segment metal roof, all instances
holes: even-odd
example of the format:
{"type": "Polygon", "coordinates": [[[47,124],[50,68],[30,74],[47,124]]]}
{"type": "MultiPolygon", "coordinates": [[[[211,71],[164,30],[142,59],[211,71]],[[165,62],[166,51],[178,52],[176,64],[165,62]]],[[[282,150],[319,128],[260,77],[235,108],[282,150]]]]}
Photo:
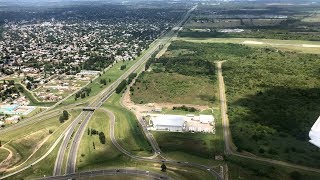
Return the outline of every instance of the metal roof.
{"type": "Polygon", "coordinates": [[[162,115],[152,118],[152,121],[155,126],[177,126],[182,127],[185,121],[184,117],[183,116],[175,115],[162,115]]]}

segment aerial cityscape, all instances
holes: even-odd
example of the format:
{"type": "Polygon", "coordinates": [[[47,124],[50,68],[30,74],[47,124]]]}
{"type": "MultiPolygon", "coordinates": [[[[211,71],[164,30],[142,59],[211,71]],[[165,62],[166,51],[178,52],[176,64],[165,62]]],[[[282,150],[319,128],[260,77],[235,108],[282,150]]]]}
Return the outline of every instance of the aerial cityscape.
{"type": "Polygon", "coordinates": [[[104,179],[117,180],[164,179],[191,180],[255,180],[259,179],[300,180],[320,180],[320,0],[101,0],[0,0],[0,179],[14,180],[19,179],[104,179]]]}

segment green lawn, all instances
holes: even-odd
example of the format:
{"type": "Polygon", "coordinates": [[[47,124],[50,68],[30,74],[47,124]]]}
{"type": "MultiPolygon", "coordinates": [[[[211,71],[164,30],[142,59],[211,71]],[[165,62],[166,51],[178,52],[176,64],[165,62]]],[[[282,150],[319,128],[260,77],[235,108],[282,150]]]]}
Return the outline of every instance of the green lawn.
{"type": "Polygon", "coordinates": [[[59,121],[59,116],[56,116],[45,121],[43,121],[23,127],[23,128],[10,132],[2,136],[1,139],[4,142],[11,140],[6,146],[15,151],[14,158],[15,160],[12,165],[18,165],[26,160],[34,151],[39,143],[45,138],[50,135],[49,131],[50,129],[53,133],[49,138],[37,151],[28,161],[29,163],[36,159],[40,157],[40,155],[45,153],[47,149],[49,149],[51,145],[61,133],[72,121],[76,117],[77,117],[81,110],[76,110],[74,111],[70,111],[70,118],[65,123],[61,124],[59,121]]]}
{"type": "MultiPolygon", "coordinates": [[[[136,161],[118,151],[113,145],[109,136],[109,124],[110,126],[109,118],[105,112],[101,110],[97,110],[88,125],[88,128],[94,128],[100,132],[104,132],[106,136],[106,144],[100,144],[98,136],[94,136],[88,135],[86,131],[81,142],[78,156],[78,160],[77,165],[78,171],[95,170],[107,168],[128,168],[128,167],[141,169],[161,173],[160,168],[161,164],[157,163],[151,163],[140,161],[136,161]],[[93,149],[93,145],[92,142],[95,142],[96,149],[93,149]]],[[[209,174],[201,170],[183,167],[176,166],[172,166],[169,164],[167,164],[168,171],[165,174],[175,179],[186,179],[186,180],[191,178],[196,179],[202,178],[206,179],[210,179],[209,174]]],[[[135,141],[137,138],[137,136],[130,136],[131,141],[135,141]]],[[[123,122],[121,126],[121,131],[123,130],[127,131],[123,122]]],[[[117,140],[123,145],[124,145],[123,140],[118,140],[119,136],[116,136],[117,140]]],[[[113,101],[119,100],[118,98],[112,97],[113,101]]],[[[127,140],[126,142],[131,144],[133,143],[127,140]]],[[[123,146],[127,149],[129,145],[123,146]]],[[[116,131],[120,131],[120,128],[117,128],[116,131]]],[[[101,178],[110,178],[109,176],[101,178]]]]}
{"type": "Polygon", "coordinates": [[[8,157],[9,153],[7,150],[0,148],[0,163],[8,157]]]}
{"type": "Polygon", "coordinates": [[[152,155],[152,149],[144,135],[136,117],[133,113],[128,110],[120,105],[120,101],[121,95],[119,94],[113,94],[107,101],[103,106],[107,108],[112,111],[115,115],[116,119],[115,132],[115,136],[123,147],[134,154],[140,154],[138,155],[148,156],[152,155]]]}
{"type": "Polygon", "coordinates": [[[23,179],[33,179],[40,178],[46,176],[52,176],[53,171],[56,158],[56,156],[58,153],[59,148],[61,144],[60,142],[55,149],[44,159],[37,164],[19,173],[8,178],[6,178],[10,180],[23,179]]]}

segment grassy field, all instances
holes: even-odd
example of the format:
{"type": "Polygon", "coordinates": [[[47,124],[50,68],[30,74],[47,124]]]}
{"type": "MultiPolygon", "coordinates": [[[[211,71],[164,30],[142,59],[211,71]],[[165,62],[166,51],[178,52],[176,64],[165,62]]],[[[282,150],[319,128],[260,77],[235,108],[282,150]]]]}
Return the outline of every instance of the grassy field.
{"type": "Polygon", "coordinates": [[[65,127],[67,127],[72,121],[80,112],[80,110],[76,110],[74,111],[70,111],[70,118],[65,123],[61,124],[59,121],[59,116],[53,117],[45,121],[40,122],[26,126],[18,130],[12,131],[0,137],[3,142],[11,141],[5,146],[14,151],[14,158],[15,160],[13,165],[17,165],[23,162],[28,159],[30,155],[34,153],[34,152],[38,147],[39,143],[47,137],[49,137],[48,139],[39,149],[28,161],[31,161],[32,159],[36,159],[37,155],[46,153],[45,152],[55,140],[58,137],[65,127]],[[52,135],[50,136],[49,130],[52,131],[52,135]]]}
{"type": "Polygon", "coordinates": [[[160,103],[174,103],[185,104],[206,105],[210,105],[214,101],[214,97],[209,95],[214,91],[214,82],[209,79],[204,79],[200,77],[195,77],[183,75],[175,73],[154,73],[150,72],[140,76],[138,81],[133,88],[134,90],[131,95],[132,99],[135,103],[151,103],[155,102],[160,103]]]}
{"type": "Polygon", "coordinates": [[[296,169],[275,165],[271,165],[252,160],[242,158],[234,156],[230,156],[226,159],[228,167],[229,177],[229,178],[234,180],[239,179],[263,179],[261,180],[266,179],[264,180],[270,179],[293,180],[300,180],[304,179],[307,180],[318,179],[320,178],[320,174],[309,172],[296,170],[296,169]]]}
{"type": "MultiPolygon", "coordinates": [[[[94,128],[100,132],[104,132],[106,136],[106,144],[101,144],[99,141],[98,136],[92,136],[85,133],[80,145],[80,149],[78,157],[77,167],[79,171],[95,170],[107,168],[135,168],[152,171],[159,173],[163,173],[175,179],[191,179],[189,178],[197,179],[201,178],[210,179],[209,174],[200,170],[183,167],[167,165],[168,169],[166,173],[160,171],[161,164],[157,163],[151,163],[139,161],[136,161],[123,154],[114,147],[109,136],[109,118],[105,112],[98,109],[95,113],[88,126],[88,128],[94,128]],[[93,145],[92,142],[95,142],[96,149],[93,149],[93,145]]],[[[137,136],[130,136],[131,140],[137,139],[137,136]]],[[[123,146],[123,140],[118,140],[119,136],[116,136],[117,139],[123,146]]],[[[124,124],[122,122],[121,126],[126,131],[124,124]]],[[[117,128],[116,131],[122,130],[122,128],[117,128]]],[[[103,178],[111,178],[107,176],[103,178]]],[[[126,150],[129,147],[125,146],[126,150]]],[[[127,140],[126,142],[132,144],[127,140]]],[[[125,134],[128,136],[128,133],[125,134]]]]}
{"type": "Polygon", "coordinates": [[[293,40],[283,40],[273,39],[251,38],[190,38],[186,37],[184,38],[180,38],[177,40],[181,40],[189,42],[200,43],[230,43],[245,44],[249,46],[256,47],[270,47],[280,49],[285,51],[289,51],[305,53],[309,53],[320,54],[320,42],[316,41],[293,40]],[[308,45],[312,45],[310,46],[308,48],[308,45]]]}
{"type": "Polygon", "coordinates": [[[44,159],[37,164],[23,171],[22,172],[8,178],[6,178],[10,180],[23,179],[34,179],[46,176],[52,176],[53,171],[56,158],[56,156],[58,153],[59,148],[61,143],[59,143],[55,149],[44,159]]]}
{"type": "Polygon", "coordinates": [[[9,152],[7,150],[3,149],[0,148],[0,162],[1,162],[7,158],[9,154],[9,152]]]}
{"type": "Polygon", "coordinates": [[[116,118],[115,132],[115,136],[118,140],[121,145],[127,150],[134,154],[136,154],[144,156],[150,156],[152,153],[152,149],[144,135],[135,115],[130,111],[120,105],[120,101],[121,95],[117,94],[113,94],[107,101],[103,106],[107,108],[113,112],[116,118]]]}
{"type": "Polygon", "coordinates": [[[208,61],[208,58],[203,58],[196,52],[189,48],[174,42],[168,47],[168,50],[159,58],[149,60],[147,64],[148,71],[143,73],[139,76],[131,90],[131,97],[134,102],[142,104],[149,103],[170,103],[183,104],[206,105],[211,106],[216,102],[216,98],[214,95],[216,91],[214,87],[215,82],[214,65],[208,61]]]}

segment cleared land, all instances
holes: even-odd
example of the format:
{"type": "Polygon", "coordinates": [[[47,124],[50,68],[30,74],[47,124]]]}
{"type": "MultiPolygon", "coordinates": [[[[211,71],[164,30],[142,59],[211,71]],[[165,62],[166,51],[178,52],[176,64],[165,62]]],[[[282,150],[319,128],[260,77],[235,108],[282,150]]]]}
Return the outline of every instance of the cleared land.
{"type": "Polygon", "coordinates": [[[316,41],[291,40],[284,40],[270,39],[248,38],[189,38],[185,37],[187,38],[179,38],[179,40],[188,41],[186,42],[205,43],[232,43],[243,44],[254,47],[271,47],[279,49],[286,51],[291,51],[295,52],[308,53],[320,54],[320,43],[316,41]]]}

